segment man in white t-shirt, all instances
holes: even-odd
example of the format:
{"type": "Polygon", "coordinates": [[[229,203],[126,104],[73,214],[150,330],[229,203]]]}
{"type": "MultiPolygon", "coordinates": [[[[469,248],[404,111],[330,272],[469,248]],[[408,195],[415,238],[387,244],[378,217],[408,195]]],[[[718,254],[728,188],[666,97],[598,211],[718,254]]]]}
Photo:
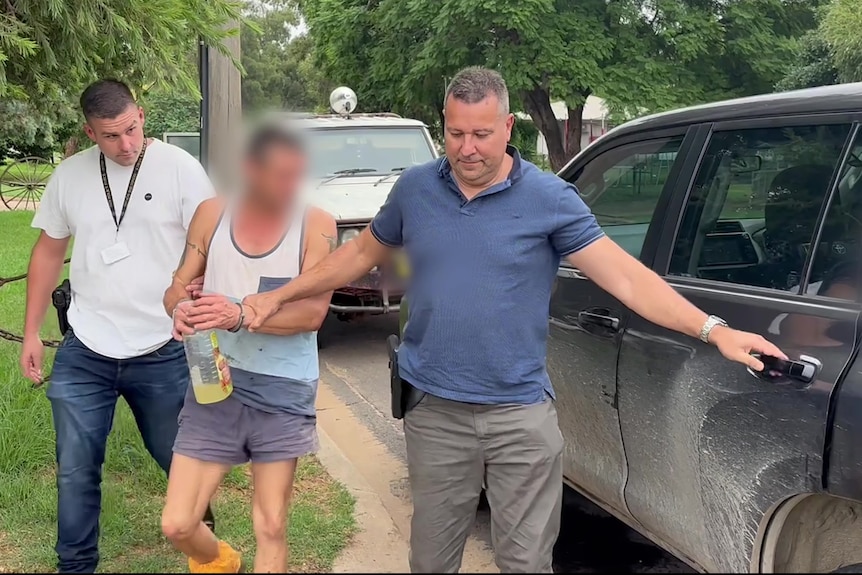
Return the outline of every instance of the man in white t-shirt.
{"type": "Polygon", "coordinates": [[[171,338],[172,320],[163,313],[162,296],[184,250],[188,225],[199,203],[215,194],[201,163],[182,149],[144,136],[144,115],[126,84],[113,80],[101,80],[88,87],[81,96],[86,134],[97,145],[60,162],[48,183],[32,225],[42,231],[32,251],[28,277],[26,318],[21,363],[25,376],[37,383],[42,381],[43,347],[38,334],[59,277],[70,238],[75,237],[70,268],[71,304],[68,313],[70,327],[57,351],[48,392],[57,436],[58,535],[56,548],[59,572],[93,573],[97,568],[101,471],[118,396],[124,397],[131,408],[148,451],[167,473],[189,376],[182,343],[171,338]]]}

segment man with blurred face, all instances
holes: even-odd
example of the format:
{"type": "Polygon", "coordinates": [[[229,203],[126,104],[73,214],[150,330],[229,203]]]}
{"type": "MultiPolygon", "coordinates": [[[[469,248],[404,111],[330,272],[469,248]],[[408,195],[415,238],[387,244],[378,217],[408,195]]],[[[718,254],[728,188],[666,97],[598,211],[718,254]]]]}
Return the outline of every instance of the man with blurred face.
{"type": "Polygon", "coordinates": [[[227,543],[219,540],[201,523],[206,505],[231,467],[251,461],[254,493],[251,514],[257,543],[254,566],[255,573],[287,572],[286,522],[297,458],[317,449],[315,400],[319,373],[316,334],[328,311],[331,292],[293,303],[260,323],[254,334],[245,328],[256,320],[254,309],[240,303],[245,296],[278,289],[326,257],[335,246],[336,224],[327,212],[302,204],[299,194],[306,170],[306,156],[299,136],[284,126],[273,124],[260,126],[251,136],[245,158],[246,189],[235,201],[209,200],[200,205],[190,224],[185,252],[173,282],[164,294],[164,310],[174,318],[174,335],[178,339],[197,330],[217,330],[219,346],[227,359],[234,392],[217,403],[199,404],[190,389],[181,416],[162,523],[165,536],[188,557],[191,572],[234,573],[240,569],[240,555],[227,543]],[[189,282],[204,274],[203,294],[192,302],[186,301],[189,282]]]}
{"type": "Polygon", "coordinates": [[[446,157],[405,171],[370,226],[311,270],[277,291],[245,298],[256,317],[249,328],[296,300],[329,290],[360,277],[370,269],[387,261],[394,249],[404,247],[411,264],[409,315],[398,356],[401,377],[426,395],[403,417],[414,512],[412,520],[410,561],[412,572],[457,573],[466,539],[472,527],[484,481],[491,510],[493,546],[500,572],[552,573],[552,550],[560,528],[563,441],[553,403],[554,394],[545,365],[550,293],[562,258],[645,318],[670,329],[708,340],[727,358],[762,370],[762,365],[748,353],[754,351],[784,357],[779,350],[759,336],[719,325],[605,236],[573,186],[523,160],[508,143],[514,121],[504,80],[496,71],[470,67],[457,74],[449,84],[444,105],[446,157]]]}
{"type": "Polygon", "coordinates": [[[118,395],[124,397],[134,414],[146,448],[165,472],[169,469],[178,416],[190,380],[182,344],[172,339],[170,318],[165,318],[161,298],[183,249],[186,229],[199,203],[215,193],[200,163],[182,149],[144,136],[144,114],[126,85],[116,80],[101,80],[88,87],[80,97],[87,135],[96,145],[61,162],[52,174],[32,224],[42,231],[33,249],[29,267],[24,340],[21,358],[23,374],[37,384],[42,382],[43,347],[39,334],[54,287],[59,279],[70,238],[75,237],[70,266],[71,302],[67,317],[71,326],[58,350],[47,395],[51,403],[56,436],[58,503],[57,566],[62,573],[93,573],[97,567],[102,468],[118,395]]]}

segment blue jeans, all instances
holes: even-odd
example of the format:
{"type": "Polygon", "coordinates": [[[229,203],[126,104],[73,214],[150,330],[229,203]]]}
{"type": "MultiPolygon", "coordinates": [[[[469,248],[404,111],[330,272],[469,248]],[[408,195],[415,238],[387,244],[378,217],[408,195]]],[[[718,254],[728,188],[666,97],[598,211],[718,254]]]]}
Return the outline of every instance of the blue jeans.
{"type": "Polygon", "coordinates": [[[58,534],[56,548],[59,573],[94,573],[99,560],[98,547],[102,472],[108,436],[112,426],[117,399],[121,395],[131,408],[146,447],[159,466],[167,472],[170,466],[173,446],[178,428],[177,421],[189,383],[189,374],[182,343],[172,340],[161,348],[144,356],[121,360],[111,359],[91,351],[70,332],[57,351],[47,395],[51,402],[56,436],[58,503],[58,534]]]}

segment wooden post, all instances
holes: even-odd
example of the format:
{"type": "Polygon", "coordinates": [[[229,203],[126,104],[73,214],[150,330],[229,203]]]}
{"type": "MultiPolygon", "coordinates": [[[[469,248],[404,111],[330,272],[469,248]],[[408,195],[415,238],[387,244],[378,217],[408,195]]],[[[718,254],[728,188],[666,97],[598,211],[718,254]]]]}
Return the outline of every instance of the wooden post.
{"type": "MultiPolygon", "coordinates": [[[[230,59],[215,49],[206,49],[205,65],[207,82],[201,87],[206,121],[202,125],[202,150],[205,150],[205,164],[210,177],[219,191],[234,191],[239,183],[239,165],[242,123],[241,94],[241,75],[230,59]]],[[[224,45],[237,60],[241,57],[239,33],[224,40],[224,45]]],[[[231,28],[240,27],[238,22],[232,22],[226,27],[231,28]]]]}

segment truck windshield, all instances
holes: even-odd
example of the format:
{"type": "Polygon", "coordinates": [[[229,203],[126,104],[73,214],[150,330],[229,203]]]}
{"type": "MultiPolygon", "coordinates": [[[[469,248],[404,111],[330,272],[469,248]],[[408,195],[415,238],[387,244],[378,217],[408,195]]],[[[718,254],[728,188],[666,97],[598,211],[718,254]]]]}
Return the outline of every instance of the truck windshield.
{"type": "Polygon", "coordinates": [[[432,159],[434,154],[422,128],[384,128],[358,127],[348,128],[314,129],[309,132],[308,139],[312,177],[325,178],[341,174],[378,176],[393,173],[414,165],[424,163],[432,159]]]}

